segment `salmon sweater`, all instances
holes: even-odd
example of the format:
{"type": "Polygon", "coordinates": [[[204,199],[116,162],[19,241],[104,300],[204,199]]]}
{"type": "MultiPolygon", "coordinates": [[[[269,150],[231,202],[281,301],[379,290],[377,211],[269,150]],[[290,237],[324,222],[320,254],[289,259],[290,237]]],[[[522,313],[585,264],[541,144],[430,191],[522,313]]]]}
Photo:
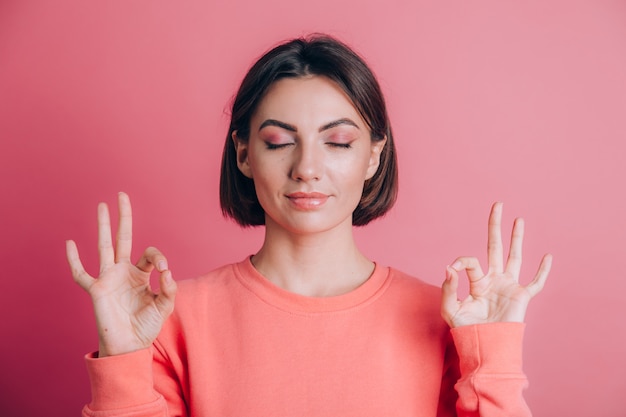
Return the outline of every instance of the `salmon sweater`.
{"type": "Polygon", "coordinates": [[[377,265],[371,277],[354,291],[339,296],[320,298],[302,296],[282,290],[263,277],[247,259],[239,263],[225,266],[197,279],[180,281],[175,309],[151,348],[117,356],[96,359],[97,353],[87,355],[86,361],[92,387],[92,402],[83,408],[83,416],[104,417],[120,416],[145,417],[168,416],[223,417],[396,416],[428,417],[457,416],[531,416],[521,394],[527,383],[521,367],[521,350],[524,325],[520,323],[494,323],[450,329],[440,317],[440,289],[393,269],[377,265]]]}

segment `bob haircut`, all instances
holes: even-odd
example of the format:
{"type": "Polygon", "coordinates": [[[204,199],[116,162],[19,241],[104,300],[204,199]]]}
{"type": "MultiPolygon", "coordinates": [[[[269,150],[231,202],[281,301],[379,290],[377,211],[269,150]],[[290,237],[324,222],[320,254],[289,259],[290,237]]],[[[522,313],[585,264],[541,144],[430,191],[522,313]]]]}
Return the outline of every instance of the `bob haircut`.
{"type": "Polygon", "coordinates": [[[327,35],[315,34],[307,37],[297,38],[278,45],[263,55],[248,71],[233,101],[230,124],[223,151],[220,182],[220,203],[224,217],[230,217],[243,227],[265,225],[265,213],[257,198],[253,180],[242,174],[237,165],[237,155],[232,135],[236,130],[238,139],[245,142],[249,140],[251,119],[261,101],[273,83],[284,78],[296,78],[314,76],[323,76],[335,82],[346,94],[371,131],[371,141],[387,140],[380,157],[380,164],[375,174],[365,182],[361,199],[352,216],[353,225],[362,226],[385,214],[395,203],[398,187],[397,161],[395,147],[385,102],[379,85],[374,75],[362,58],[343,43],[327,35]]]}

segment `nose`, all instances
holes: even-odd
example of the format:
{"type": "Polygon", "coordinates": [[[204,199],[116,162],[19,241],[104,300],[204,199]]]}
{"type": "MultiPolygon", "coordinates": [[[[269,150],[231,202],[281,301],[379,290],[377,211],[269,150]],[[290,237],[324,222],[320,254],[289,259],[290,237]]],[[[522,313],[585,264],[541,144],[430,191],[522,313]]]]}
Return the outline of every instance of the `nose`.
{"type": "Polygon", "coordinates": [[[322,177],[324,168],[323,155],[323,150],[318,148],[315,144],[305,143],[300,143],[293,155],[294,157],[291,169],[291,178],[297,181],[303,182],[312,181],[319,181],[322,177]]]}

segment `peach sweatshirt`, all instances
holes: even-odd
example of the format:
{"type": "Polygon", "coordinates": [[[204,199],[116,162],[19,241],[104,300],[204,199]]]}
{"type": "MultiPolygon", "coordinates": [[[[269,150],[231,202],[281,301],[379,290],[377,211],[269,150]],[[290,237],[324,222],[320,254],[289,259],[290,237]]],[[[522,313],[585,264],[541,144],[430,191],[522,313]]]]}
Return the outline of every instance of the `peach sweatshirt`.
{"type": "Polygon", "coordinates": [[[226,266],[197,279],[180,281],[175,310],[151,348],[123,355],[96,359],[92,353],[86,360],[92,386],[92,402],[83,409],[83,416],[111,417],[186,416],[204,417],[267,416],[277,417],[340,416],[531,416],[521,394],[527,383],[521,368],[521,351],[524,325],[516,323],[487,324],[450,329],[440,317],[440,290],[394,269],[378,266],[368,281],[348,294],[325,298],[304,297],[280,289],[260,275],[247,259],[239,263],[226,266]]]}

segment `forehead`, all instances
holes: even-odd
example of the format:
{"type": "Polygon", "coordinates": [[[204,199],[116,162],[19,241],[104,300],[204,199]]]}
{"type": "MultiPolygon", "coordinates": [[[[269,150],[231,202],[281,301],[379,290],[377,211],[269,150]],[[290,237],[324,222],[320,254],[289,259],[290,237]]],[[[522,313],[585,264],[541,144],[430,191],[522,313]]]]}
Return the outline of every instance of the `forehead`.
{"type": "Polygon", "coordinates": [[[349,118],[359,125],[366,126],[352,102],[345,92],[333,81],[323,76],[312,76],[297,78],[285,78],[273,83],[259,104],[251,121],[253,125],[258,125],[268,118],[275,119],[295,125],[304,125],[311,124],[315,126],[342,118],[349,118]]]}

